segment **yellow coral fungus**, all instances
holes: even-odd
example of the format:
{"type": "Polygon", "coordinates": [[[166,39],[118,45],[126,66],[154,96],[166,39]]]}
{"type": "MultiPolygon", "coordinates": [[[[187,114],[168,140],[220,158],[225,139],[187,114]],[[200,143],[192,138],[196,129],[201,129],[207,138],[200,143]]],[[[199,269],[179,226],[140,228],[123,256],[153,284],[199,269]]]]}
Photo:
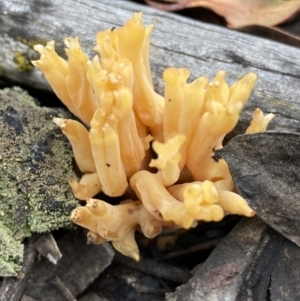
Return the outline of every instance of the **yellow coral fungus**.
{"type": "Polygon", "coordinates": [[[275,116],[275,115],[271,113],[265,116],[264,116],[262,111],[258,108],[254,111],[253,116],[253,118],[249,127],[247,128],[246,133],[249,134],[254,133],[261,132],[265,131],[269,123],[275,116]]]}
{"type": "MultiPolygon", "coordinates": [[[[124,26],[114,30],[106,30],[97,34],[95,50],[99,53],[90,61],[80,46],[78,37],[65,39],[68,62],[56,55],[53,41],[48,43],[46,47],[39,45],[33,46],[41,55],[41,59],[32,63],[43,71],[43,73],[57,95],[64,103],[85,125],[73,120],[54,118],[54,122],[60,127],[71,143],[76,161],[83,175],[78,183],[74,178],[68,180],[76,198],[86,201],[86,206],[79,207],[73,211],[71,218],[74,222],[88,229],[88,240],[91,244],[111,241],[115,248],[124,254],[138,260],[139,252],[134,237],[134,233],[138,228],[148,237],[153,237],[159,234],[163,227],[179,226],[185,228],[195,227],[198,221],[219,221],[228,213],[250,216],[256,214],[236,192],[226,161],[221,160],[217,163],[212,160],[213,150],[221,148],[224,136],[233,129],[238,120],[240,112],[249,97],[258,76],[251,71],[230,87],[225,80],[225,71],[220,71],[210,83],[206,77],[200,77],[191,83],[187,83],[190,73],[187,69],[168,68],[164,72],[165,90],[164,97],[156,93],[153,87],[149,63],[149,36],[154,26],[144,27],[141,21],[142,13],[136,13],[124,26]],[[101,191],[110,197],[121,196],[126,200],[130,194],[130,200],[115,206],[92,198],[101,191]],[[149,143],[153,140],[152,149],[149,143]]],[[[250,127],[247,132],[264,131],[274,115],[263,116],[262,111],[256,110],[250,127]]]]}
{"type": "Polygon", "coordinates": [[[117,206],[113,206],[103,201],[89,198],[85,207],[81,207],[76,209],[72,212],[71,219],[76,223],[86,228],[91,232],[88,235],[90,239],[94,243],[100,243],[106,241],[111,241],[115,248],[124,254],[138,260],[139,258],[139,252],[134,237],[134,233],[137,227],[139,226],[144,235],[149,238],[154,237],[160,233],[162,229],[162,223],[154,218],[144,207],[140,201],[134,201],[128,200],[128,202],[117,206]]]}

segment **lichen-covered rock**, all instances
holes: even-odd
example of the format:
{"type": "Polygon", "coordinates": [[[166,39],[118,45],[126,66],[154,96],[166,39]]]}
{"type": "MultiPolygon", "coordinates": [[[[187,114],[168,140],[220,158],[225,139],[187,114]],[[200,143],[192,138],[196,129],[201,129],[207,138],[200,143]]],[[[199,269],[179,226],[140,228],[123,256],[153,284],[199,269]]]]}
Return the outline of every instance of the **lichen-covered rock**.
{"type": "Polygon", "coordinates": [[[12,233],[9,228],[5,227],[1,221],[0,224],[0,272],[1,276],[14,276],[19,269],[21,263],[23,259],[23,253],[24,249],[20,241],[15,239],[12,233]]]}
{"type": "Polygon", "coordinates": [[[72,152],[68,142],[59,129],[52,121],[53,116],[67,116],[63,111],[37,106],[34,100],[24,91],[18,88],[0,90],[0,238],[0,276],[12,276],[17,274],[22,260],[22,240],[33,232],[45,232],[63,227],[71,227],[70,212],[76,207],[77,202],[73,196],[67,182],[68,177],[76,177],[72,167],[72,152]]]}

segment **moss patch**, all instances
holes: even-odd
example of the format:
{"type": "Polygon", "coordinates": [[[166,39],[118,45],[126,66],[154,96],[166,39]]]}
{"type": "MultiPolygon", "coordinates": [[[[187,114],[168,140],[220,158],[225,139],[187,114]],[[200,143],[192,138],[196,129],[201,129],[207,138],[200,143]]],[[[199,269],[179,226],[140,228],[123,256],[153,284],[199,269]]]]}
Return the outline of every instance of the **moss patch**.
{"type": "Polygon", "coordinates": [[[27,54],[26,52],[18,51],[14,51],[14,55],[13,60],[16,65],[17,65],[18,69],[20,72],[29,71],[33,70],[34,66],[31,63],[30,59],[27,54]]]}
{"type": "Polygon", "coordinates": [[[64,227],[72,226],[69,217],[72,210],[78,205],[72,194],[67,181],[68,177],[76,177],[72,165],[72,152],[69,143],[60,130],[52,121],[53,116],[63,117],[61,111],[36,106],[35,101],[24,91],[18,88],[0,90],[0,134],[1,138],[0,151],[0,212],[1,216],[0,237],[10,237],[4,242],[0,241],[0,276],[16,273],[20,267],[21,259],[19,255],[22,240],[33,232],[41,233],[64,227]]]}

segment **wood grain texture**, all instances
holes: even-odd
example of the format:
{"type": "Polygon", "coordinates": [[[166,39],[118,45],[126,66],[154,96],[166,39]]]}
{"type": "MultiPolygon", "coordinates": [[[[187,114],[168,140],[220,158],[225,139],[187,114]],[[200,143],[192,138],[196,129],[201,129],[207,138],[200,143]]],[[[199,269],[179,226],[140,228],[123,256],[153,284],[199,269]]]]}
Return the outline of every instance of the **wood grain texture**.
{"type": "Polygon", "coordinates": [[[32,44],[43,41],[56,40],[58,53],[63,54],[63,39],[67,36],[80,36],[83,48],[91,58],[94,54],[92,49],[96,32],[110,27],[122,25],[136,11],[144,11],[144,24],[154,23],[155,27],[151,39],[151,63],[155,86],[159,92],[163,92],[162,72],[168,66],[186,67],[191,70],[191,79],[205,74],[212,78],[219,69],[226,69],[229,83],[232,83],[249,71],[256,71],[260,78],[242,115],[239,127],[235,133],[242,133],[248,124],[254,109],[259,106],[263,111],[275,113],[278,117],[272,123],[270,128],[280,130],[297,130],[299,125],[300,108],[299,93],[300,74],[299,49],[228,29],[195,21],[169,13],[162,12],[146,6],[142,6],[128,1],[88,0],[77,1],[73,0],[36,0],[32,1],[10,0],[2,0],[0,4],[0,76],[5,77],[18,83],[22,83],[42,89],[50,89],[39,70],[35,69],[21,72],[23,60],[37,59],[38,55],[32,49],[32,44]]]}
{"type": "Polygon", "coordinates": [[[249,268],[242,286],[235,300],[236,301],[270,300],[272,301],[279,300],[286,301],[295,300],[299,300],[300,296],[299,280],[300,272],[299,266],[300,256],[300,248],[290,241],[286,239],[280,234],[269,227],[263,234],[259,246],[258,250],[249,268]]]}
{"type": "Polygon", "coordinates": [[[220,300],[235,300],[242,285],[245,277],[259,247],[260,241],[268,226],[263,221],[256,217],[249,219],[244,218],[217,246],[206,261],[200,265],[194,270],[194,274],[185,286],[181,286],[177,291],[166,296],[166,301],[182,301],[199,300],[203,301],[220,300]]]}

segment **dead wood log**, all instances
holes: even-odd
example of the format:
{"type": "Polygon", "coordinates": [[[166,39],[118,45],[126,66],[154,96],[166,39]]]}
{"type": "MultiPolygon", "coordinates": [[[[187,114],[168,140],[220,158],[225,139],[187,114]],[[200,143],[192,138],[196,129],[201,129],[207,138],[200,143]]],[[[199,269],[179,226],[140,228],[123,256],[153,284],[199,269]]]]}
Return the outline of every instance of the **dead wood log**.
{"type": "Polygon", "coordinates": [[[116,253],[114,259],[117,263],[121,265],[141,272],[168,280],[170,280],[176,283],[185,283],[189,279],[191,275],[188,271],[169,265],[155,262],[154,260],[142,259],[138,262],[134,261],[134,260],[119,253],[116,253]]]}
{"type": "Polygon", "coordinates": [[[259,247],[260,240],[267,227],[265,223],[256,217],[251,219],[243,219],[213,251],[209,258],[205,262],[195,269],[195,273],[192,278],[188,281],[186,285],[179,287],[175,293],[171,294],[167,294],[166,301],[178,301],[201,300],[209,301],[210,300],[236,300],[236,297],[243,283],[245,277],[254,257],[259,247]]]}
{"type": "Polygon", "coordinates": [[[32,49],[32,44],[41,43],[56,39],[58,53],[63,54],[63,39],[67,36],[80,36],[83,49],[87,51],[91,58],[93,54],[92,49],[96,32],[107,28],[121,25],[136,11],[143,11],[145,24],[153,23],[155,27],[151,39],[151,63],[155,85],[158,91],[162,92],[163,88],[162,75],[163,70],[168,66],[185,67],[191,69],[192,79],[206,73],[211,79],[218,70],[223,69],[227,71],[228,81],[231,83],[248,71],[256,71],[260,77],[259,81],[245,109],[242,114],[237,133],[243,132],[247,125],[255,108],[260,107],[263,111],[276,113],[277,117],[269,128],[279,130],[298,130],[300,110],[298,91],[300,73],[299,50],[295,48],[228,29],[198,22],[168,13],[158,11],[152,8],[135,4],[129,1],[89,0],[78,1],[72,0],[40,0],[32,1],[10,0],[3,0],[0,5],[0,38],[2,47],[0,47],[0,75],[17,83],[21,83],[42,89],[49,89],[39,70],[33,68],[29,61],[38,57],[32,49]]]}
{"type": "Polygon", "coordinates": [[[269,300],[281,300],[285,301],[292,300],[299,300],[300,294],[299,286],[300,286],[299,280],[300,272],[299,266],[300,254],[300,248],[290,241],[286,239],[280,234],[268,227],[261,240],[259,248],[249,269],[244,282],[237,296],[236,301],[269,300]]]}
{"type": "Polygon", "coordinates": [[[86,239],[85,235],[77,235],[74,233],[70,233],[59,239],[57,243],[58,247],[62,254],[62,258],[58,262],[56,266],[47,259],[43,258],[33,267],[30,278],[25,289],[24,293],[29,296],[37,300],[50,301],[55,300],[57,301],[72,300],[82,293],[99,275],[104,269],[110,265],[113,259],[114,252],[111,246],[107,244],[97,245],[89,245],[85,244],[86,239]]]}

